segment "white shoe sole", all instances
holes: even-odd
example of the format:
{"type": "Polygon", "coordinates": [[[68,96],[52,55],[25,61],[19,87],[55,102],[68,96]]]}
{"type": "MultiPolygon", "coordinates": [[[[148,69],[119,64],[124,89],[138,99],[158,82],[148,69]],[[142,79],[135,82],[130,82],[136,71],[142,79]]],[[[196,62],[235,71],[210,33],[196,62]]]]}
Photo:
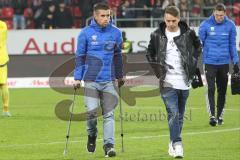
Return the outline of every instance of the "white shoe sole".
{"type": "Polygon", "coordinates": [[[3,112],[2,115],[4,117],[11,117],[12,116],[10,112],[3,112]]]}
{"type": "Polygon", "coordinates": [[[182,145],[178,145],[176,146],[175,147],[174,154],[174,158],[183,158],[184,157],[183,154],[183,149],[182,145]]]}
{"type": "Polygon", "coordinates": [[[113,150],[109,150],[111,151],[108,151],[107,155],[105,155],[106,159],[108,157],[115,157],[116,156],[116,152],[113,150]]]}

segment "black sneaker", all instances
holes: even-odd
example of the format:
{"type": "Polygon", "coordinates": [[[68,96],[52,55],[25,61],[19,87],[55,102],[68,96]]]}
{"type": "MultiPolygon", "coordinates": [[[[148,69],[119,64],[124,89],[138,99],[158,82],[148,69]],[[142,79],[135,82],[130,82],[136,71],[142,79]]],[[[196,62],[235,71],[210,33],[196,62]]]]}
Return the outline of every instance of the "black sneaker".
{"type": "Polygon", "coordinates": [[[96,149],[96,140],[97,136],[92,136],[88,135],[87,149],[89,151],[87,152],[94,153],[96,149]]]}
{"type": "Polygon", "coordinates": [[[218,118],[218,125],[223,125],[224,123],[223,119],[222,118],[218,118]]]}
{"type": "Polygon", "coordinates": [[[213,116],[211,116],[210,119],[209,124],[212,126],[216,126],[217,122],[216,118],[213,116]]]}
{"type": "Polygon", "coordinates": [[[116,155],[116,151],[114,149],[114,145],[112,144],[107,144],[103,146],[103,148],[105,152],[105,157],[115,157],[116,155]]]}

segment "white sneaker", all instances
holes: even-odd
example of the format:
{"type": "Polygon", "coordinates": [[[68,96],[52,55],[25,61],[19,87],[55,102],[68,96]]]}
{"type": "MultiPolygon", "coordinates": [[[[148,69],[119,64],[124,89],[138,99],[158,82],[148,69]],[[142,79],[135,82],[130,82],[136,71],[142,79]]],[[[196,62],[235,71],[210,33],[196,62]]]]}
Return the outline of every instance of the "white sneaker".
{"type": "Polygon", "coordinates": [[[172,142],[170,142],[169,145],[168,154],[173,157],[174,157],[174,153],[175,155],[172,142]]]}
{"type": "Polygon", "coordinates": [[[181,142],[176,142],[174,145],[174,158],[183,158],[184,157],[183,154],[183,147],[181,142]]]}
{"type": "Polygon", "coordinates": [[[12,116],[10,112],[8,110],[7,112],[3,112],[2,115],[2,116],[7,117],[11,117],[12,116]]]}

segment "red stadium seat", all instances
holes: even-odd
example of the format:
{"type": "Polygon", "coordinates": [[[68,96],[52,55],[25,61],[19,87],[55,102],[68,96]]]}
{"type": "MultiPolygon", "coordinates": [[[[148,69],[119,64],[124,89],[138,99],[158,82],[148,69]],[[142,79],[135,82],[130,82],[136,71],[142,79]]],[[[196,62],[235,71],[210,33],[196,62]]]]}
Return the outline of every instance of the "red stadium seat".
{"type": "Polygon", "coordinates": [[[5,20],[5,22],[7,26],[7,28],[10,29],[8,30],[13,29],[13,21],[11,20],[5,20]]]}
{"type": "Polygon", "coordinates": [[[73,16],[76,17],[81,17],[82,15],[82,13],[79,7],[74,7],[72,8],[73,16]]]}
{"type": "Polygon", "coordinates": [[[34,29],[35,28],[35,24],[33,19],[29,20],[27,20],[26,28],[29,29],[34,29]]]}
{"type": "Polygon", "coordinates": [[[236,17],[235,18],[235,24],[238,26],[240,26],[240,16],[236,17]]]}
{"type": "Polygon", "coordinates": [[[32,18],[33,16],[33,12],[31,8],[25,8],[24,11],[24,17],[28,18],[32,18]]]}
{"type": "Polygon", "coordinates": [[[121,5],[122,1],[123,0],[108,0],[108,5],[109,3],[110,8],[117,8],[121,5]]]}
{"type": "Polygon", "coordinates": [[[12,19],[14,14],[14,9],[11,7],[3,7],[2,10],[2,18],[5,19],[12,19]]]}
{"type": "Polygon", "coordinates": [[[75,19],[74,22],[74,27],[76,28],[80,28],[81,26],[81,20],[79,19],[75,19]]]}
{"type": "Polygon", "coordinates": [[[240,2],[235,2],[233,6],[234,7],[233,12],[235,15],[240,15],[240,2]]]}

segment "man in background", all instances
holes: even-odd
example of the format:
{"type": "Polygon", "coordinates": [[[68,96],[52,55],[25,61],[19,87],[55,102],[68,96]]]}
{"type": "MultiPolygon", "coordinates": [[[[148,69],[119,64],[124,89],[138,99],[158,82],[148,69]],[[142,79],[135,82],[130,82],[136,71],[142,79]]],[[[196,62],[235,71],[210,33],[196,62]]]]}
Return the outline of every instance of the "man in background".
{"type": "Polygon", "coordinates": [[[132,41],[129,41],[126,36],[126,32],[124,31],[122,31],[123,45],[122,51],[123,55],[125,52],[125,54],[132,53],[133,50],[132,41]]]}
{"type": "Polygon", "coordinates": [[[229,64],[232,60],[234,66],[233,69],[234,73],[238,73],[239,69],[238,65],[239,59],[236,47],[236,35],[237,35],[235,23],[229,19],[226,15],[226,8],[224,4],[220,3],[215,6],[213,13],[209,18],[202,22],[199,28],[199,36],[201,40],[203,47],[203,61],[208,90],[206,97],[207,108],[209,113],[210,118],[209,123],[211,126],[222,125],[223,123],[224,106],[225,106],[227,86],[228,82],[229,64]],[[215,82],[217,86],[218,97],[217,95],[217,105],[216,103],[217,110],[217,114],[215,114],[215,82]]]}
{"type": "Polygon", "coordinates": [[[6,23],[0,20],[0,90],[2,95],[3,109],[3,116],[10,117],[11,115],[9,111],[9,92],[7,82],[7,65],[9,60],[6,43],[7,43],[7,33],[8,29],[7,28],[6,23]]]}
{"type": "Polygon", "coordinates": [[[63,0],[61,0],[58,5],[58,7],[56,11],[56,28],[73,28],[74,24],[73,23],[73,17],[70,10],[66,7],[66,5],[63,0]]]}

